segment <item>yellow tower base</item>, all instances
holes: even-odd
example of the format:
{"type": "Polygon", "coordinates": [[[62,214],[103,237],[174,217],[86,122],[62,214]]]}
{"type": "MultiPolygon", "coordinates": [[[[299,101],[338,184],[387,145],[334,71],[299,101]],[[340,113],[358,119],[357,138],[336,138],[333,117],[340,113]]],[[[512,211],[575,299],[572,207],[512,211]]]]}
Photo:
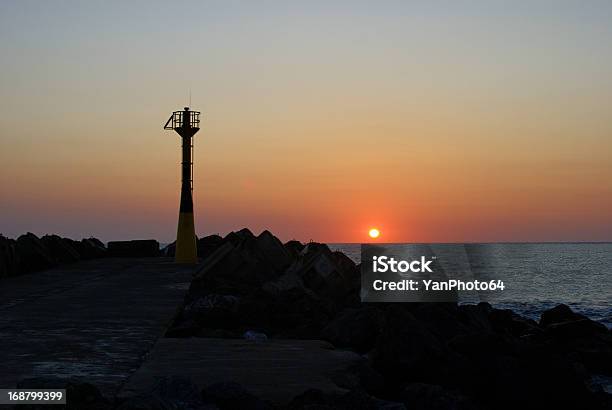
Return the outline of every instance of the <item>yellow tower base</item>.
{"type": "Polygon", "coordinates": [[[195,264],[198,262],[196,237],[195,233],[193,212],[180,212],[179,217],[175,255],[175,263],[191,264],[195,264]]]}

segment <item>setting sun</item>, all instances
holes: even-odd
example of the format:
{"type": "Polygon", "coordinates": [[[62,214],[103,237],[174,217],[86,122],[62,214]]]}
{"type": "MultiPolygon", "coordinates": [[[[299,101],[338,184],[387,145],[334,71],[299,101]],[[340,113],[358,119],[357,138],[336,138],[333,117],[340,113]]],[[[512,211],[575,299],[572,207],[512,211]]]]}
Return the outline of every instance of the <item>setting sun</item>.
{"type": "Polygon", "coordinates": [[[371,228],[368,233],[371,238],[375,239],[379,237],[380,235],[380,231],[378,229],[374,228],[371,228]]]}

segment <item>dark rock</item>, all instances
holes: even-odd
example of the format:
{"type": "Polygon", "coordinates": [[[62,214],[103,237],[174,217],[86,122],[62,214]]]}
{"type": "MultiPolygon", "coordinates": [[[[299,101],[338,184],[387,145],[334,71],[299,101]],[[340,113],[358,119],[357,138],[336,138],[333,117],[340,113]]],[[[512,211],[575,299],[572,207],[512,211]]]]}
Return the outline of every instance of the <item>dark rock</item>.
{"type": "Polygon", "coordinates": [[[315,292],[322,297],[332,300],[340,306],[345,305],[351,294],[354,294],[355,284],[359,277],[359,273],[354,264],[342,263],[337,262],[338,257],[334,255],[326,245],[315,243],[309,243],[301,253],[301,257],[292,264],[287,270],[287,274],[294,274],[301,278],[305,286],[315,292]]]}
{"type": "Polygon", "coordinates": [[[198,239],[197,243],[198,257],[204,260],[210,256],[217,249],[225,242],[219,235],[211,235],[198,239]]]}
{"type": "Polygon", "coordinates": [[[459,314],[459,318],[471,331],[484,331],[488,332],[492,331],[492,327],[488,317],[489,314],[492,309],[488,303],[480,303],[477,305],[460,305],[458,308],[459,314]]]}
{"type": "Polygon", "coordinates": [[[305,289],[305,285],[300,276],[295,272],[287,272],[281,276],[271,281],[267,282],[262,285],[262,289],[266,292],[271,295],[276,295],[282,292],[298,289],[305,289]]]}
{"type": "Polygon", "coordinates": [[[400,306],[390,306],[386,311],[386,319],[383,331],[377,342],[375,349],[371,354],[374,368],[382,373],[389,384],[399,384],[403,380],[432,382],[452,378],[456,375],[451,374],[451,360],[450,353],[444,344],[437,338],[421,323],[415,317],[400,306]]]}
{"type": "Polygon", "coordinates": [[[95,238],[86,238],[88,239],[83,239],[79,242],[74,242],[73,245],[76,249],[82,259],[91,259],[105,257],[107,252],[107,250],[103,243],[95,238]]]}
{"type": "Polygon", "coordinates": [[[585,319],[586,317],[582,315],[576,313],[571,310],[571,308],[564,304],[560,304],[555,307],[551,309],[544,311],[541,316],[540,322],[540,326],[548,326],[552,324],[570,321],[577,320],[585,319]]]}
{"type": "Polygon", "coordinates": [[[337,347],[350,348],[360,353],[364,353],[372,349],[384,325],[384,315],[382,311],[377,308],[370,306],[365,306],[358,308],[350,308],[343,311],[339,314],[322,330],[321,335],[323,339],[329,341],[337,347]]]}
{"type": "Polygon", "coordinates": [[[385,383],[384,377],[370,366],[365,359],[363,361],[354,364],[345,369],[342,369],[330,374],[331,380],[339,387],[349,390],[362,390],[373,396],[380,396],[387,393],[385,383]]]}
{"type": "Polygon", "coordinates": [[[89,241],[95,246],[98,248],[106,249],[106,248],[103,242],[98,239],[94,237],[91,237],[86,240],[89,241]]]}
{"type": "MultiPolygon", "coordinates": [[[[174,257],[176,252],[176,242],[172,242],[160,250],[160,256],[167,257],[174,257]]],[[[198,254],[199,256],[199,251],[198,254]]]]}
{"type": "Polygon", "coordinates": [[[81,259],[101,257],[106,256],[106,249],[100,241],[94,238],[84,239],[79,242],[53,235],[46,235],[39,239],[35,234],[27,233],[16,240],[8,239],[0,234],[0,277],[9,276],[45,270],[61,264],[74,262],[81,259]]]}
{"type": "Polygon", "coordinates": [[[412,313],[424,326],[438,338],[443,341],[447,341],[458,335],[468,333],[470,330],[467,324],[460,320],[458,306],[454,303],[423,303],[417,305],[412,313]]]}
{"type": "Polygon", "coordinates": [[[194,295],[211,292],[244,295],[248,294],[264,283],[281,275],[269,261],[265,259],[258,247],[255,237],[248,237],[244,240],[238,241],[227,241],[210,255],[194,279],[190,291],[194,295]]]}
{"type": "Polygon", "coordinates": [[[191,380],[178,376],[170,376],[159,379],[149,393],[127,399],[116,410],[212,410],[216,407],[205,404],[200,394],[198,387],[191,380]]]}
{"type": "Polygon", "coordinates": [[[535,321],[521,316],[508,309],[492,309],[489,313],[488,317],[494,331],[511,335],[516,337],[533,336],[541,333],[542,330],[535,321]]]}
{"type": "Polygon", "coordinates": [[[228,328],[236,327],[239,323],[240,318],[238,314],[240,301],[238,297],[230,295],[209,294],[198,298],[185,305],[183,312],[183,319],[188,320],[192,320],[202,326],[217,328],[228,328]]]}
{"type": "Polygon", "coordinates": [[[245,240],[254,239],[255,237],[252,232],[248,229],[244,228],[239,231],[235,232],[230,232],[224,239],[229,242],[235,246],[238,246],[241,242],[245,240]]]}
{"type": "Polygon", "coordinates": [[[7,276],[13,276],[18,274],[20,269],[20,260],[19,255],[17,251],[17,246],[15,241],[0,235],[0,278],[7,276]]]}
{"type": "Polygon", "coordinates": [[[293,257],[297,257],[303,250],[305,246],[300,242],[296,240],[291,240],[284,244],[284,245],[287,250],[293,257]]]}
{"type": "Polygon", "coordinates": [[[414,410],[475,410],[479,408],[470,399],[459,392],[447,389],[441,386],[421,383],[412,383],[405,386],[400,392],[399,397],[405,405],[407,409],[414,410]]]}
{"type": "Polygon", "coordinates": [[[588,337],[594,335],[606,335],[608,331],[607,327],[600,323],[591,320],[587,318],[581,319],[565,322],[549,324],[545,330],[545,334],[553,337],[562,338],[579,338],[588,337]]]}
{"type": "MultiPolygon", "coordinates": [[[[17,385],[18,389],[66,389],[66,405],[62,407],[68,410],[80,410],[84,409],[97,410],[109,410],[113,408],[109,400],[104,397],[94,385],[75,379],[69,379],[50,377],[39,377],[21,380],[17,385]]],[[[32,409],[43,410],[48,408],[48,405],[20,405],[19,409],[32,409]]]]}
{"type": "Polygon", "coordinates": [[[496,402],[498,397],[510,396],[505,408],[518,408],[530,405],[537,408],[574,409],[588,409],[593,408],[593,396],[587,384],[587,376],[584,371],[565,357],[552,354],[547,350],[533,349],[531,351],[521,355],[516,367],[512,370],[506,364],[502,363],[487,373],[490,387],[488,391],[492,393],[491,401],[496,402]],[[505,377],[500,381],[499,376],[505,377]]]}
{"type": "Polygon", "coordinates": [[[256,238],[257,248],[264,258],[275,270],[280,272],[285,270],[289,265],[293,259],[280,240],[270,233],[269,231],[265,230],[256,238]]]}
{"type": "Polygon", "coordinates": [[[454,380],[450,379],[443,383],[436,383],[460,388],[462,392],[484,404],[485,408],[513,409],[520,408],[553,408],[557,409],[592,408],[588,405],[591,395],[586,383],[586,373],[569,360],[550,351],[549,347],[532,344],[520,343],[515,339],[509,339],[497,333],[484,332],[459,336],[451,341],[449,347],[470,361],[454,380]]]}
{"type": "Polygon", "coordinates": [[[453,350],[469,357],[493,355],[512,355],[516,353],[517,347],[511,340],[497,333],[482,331],[483,332],[471,333],[455,336],[448,344],[453,350]]]}
{"type": "Polygon", "coordinates": [[[49,249],[43,244],[37,236],[31,233],[28,233],[17,238],[17,253],[19,254],[20,264],[20,273],[27,273],[43,270],[57,265],[57,261],[51,253],[49,249]]]}
{"type": "Polygon", "coordinates": [[[256,397],[245,389],[240,384],[233,382],[219,382],[206,387],[202,391],[202,396],[205,402],[215,404],[221,410],[267,410],[272,408],[270,405],[256,397]]]}
{"type": "Polygon", "coordinates": [[[297,288],[277,293],[270,302],[270,310],[272,314],[270,318],[272,328],[277,331],[275,337],[288,337],[293,338],[316,339],[320,333],[323,327],[327,325],[335,313],[333,303],[326,300],[320,297],[314,292],[308,289],[301,289],[297,288]]]}
{"type": "Polygon", "coordinates": [[[156,240],[132,240],[130,241],[114,241],[108,242],[108,255],[112,257],[155,257],[160,255],[159,244],[156,240]]]}
{"type": "Polygon", "coordinates": [[[612,376],[612,336],[605,325],[591,320],[582,315],[575,313],[566,305],[560,305],[543,313],[541,320],[544,330],[534,341],[543,344],[551,352],[585,366],[589,371],[612,376]]]}
{"type": "Polygon", "coordinates": [[[591,372],[612,376],[612,336],[604,325],[589,319],[582,319],[573,321],[557,323],[547,326],[541,338],[548,347],[553,351],[561,355],[571,358],[585,366],[591,372]]]}
{"type": "Polygon", "coordinates": [[[191,296],[196,297],[201,294],[209,292],[224,293],[232,293],[247,294],[257,282],[257,275],[262,273],[255,271],[258,270],[257,261],[242,254],[232,243],[228,241],[209,256],[206,262],[196,274],[189,290],[191,296]]]}
{"type": "Polygon", "coordinates": [[[73,245],[73,241],[54,235],[45,235],[40,240],[42,243],[49,251],[57,263],[64,264],[74,262],[80,259],[80,255],[73,245]]]}

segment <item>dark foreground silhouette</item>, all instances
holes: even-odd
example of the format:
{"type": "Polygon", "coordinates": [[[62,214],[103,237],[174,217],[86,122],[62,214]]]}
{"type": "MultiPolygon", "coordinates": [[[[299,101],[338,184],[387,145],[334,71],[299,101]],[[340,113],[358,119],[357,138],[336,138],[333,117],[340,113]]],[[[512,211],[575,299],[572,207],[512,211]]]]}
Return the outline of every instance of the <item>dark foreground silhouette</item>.
{"type": "MultiPolygon", "coordinates": [[[[85,378],[66,380],[22,380],[23,387],[68,387],[69,409],[260,409],[273,408],[306,409],[513,409],[522,408],[612,409],[612,399],[595,381],[594,375],[612,376],[612,333],[603,325],[574,312],[568,306],[560,305],[543,313],[539,322],[524,318],[509,310],[496,309],[489,304],[461,305],[450,303],[362,304],[359,300],[359,267],[343,254],[318,243],[302,244],[294,240],[284,244],[266,230],[257,237],[245,229],[225,237],[211,236],[198,240],[198,253],[204,260],[194,277],[182,307],[166,334],[166,338],[202,338],[247,339],[263,345],[273,339],[324,339],[337,349],[351,350],[361,355],[362,360],[332,378],[340,389],[332,392],[310,389],[282,404],[268,402],[231,380],[219,380],[201,389],[196,381],[180,376],[162,377],[145,393],[119,400],[104,397],[85,378]]],[[[174,249],[171,245],[163,253],[170,257],[174,249]]]]}

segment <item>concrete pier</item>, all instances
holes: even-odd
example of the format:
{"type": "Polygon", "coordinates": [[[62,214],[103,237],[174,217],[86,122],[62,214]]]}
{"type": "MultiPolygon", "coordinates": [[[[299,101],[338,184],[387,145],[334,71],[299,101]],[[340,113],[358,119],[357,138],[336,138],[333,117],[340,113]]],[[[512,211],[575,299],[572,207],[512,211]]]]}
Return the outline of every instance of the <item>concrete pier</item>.
{"type": "Polygon", "coordinates": [[[0,280],[0,362],[2,366],[0,373],[0,388],[13,388],[19,380],[29,377],[76,377],[94,384],[110,397],[115,395],[127,379],[142,363],[144,358],[172,321],[186,293],[194,267],[177,265],[169,258],[109,258],[79,262],[47,271],[0,280]]]}
{"type": "Polygon", "coordinates": [[[358,354],[348,351],[336,350],[328,343],[317,340],[283,340],[275,339],[260,342],[236,339],[190,338],[184,339],[164,338],[159,340],[145,362],[129,379],[119,396],[128,397],[148,392],[157,379],[165,376],[178,375],[189,378],[201,388],[217,382],[237,382],[250,392],[258,397],[279,405],[285,405],[294,397],[310,389],[318,389],[328,392],[346,392],[333,381],[338,375],[345,374],[350,366],[364,360],[358,354]]]}

